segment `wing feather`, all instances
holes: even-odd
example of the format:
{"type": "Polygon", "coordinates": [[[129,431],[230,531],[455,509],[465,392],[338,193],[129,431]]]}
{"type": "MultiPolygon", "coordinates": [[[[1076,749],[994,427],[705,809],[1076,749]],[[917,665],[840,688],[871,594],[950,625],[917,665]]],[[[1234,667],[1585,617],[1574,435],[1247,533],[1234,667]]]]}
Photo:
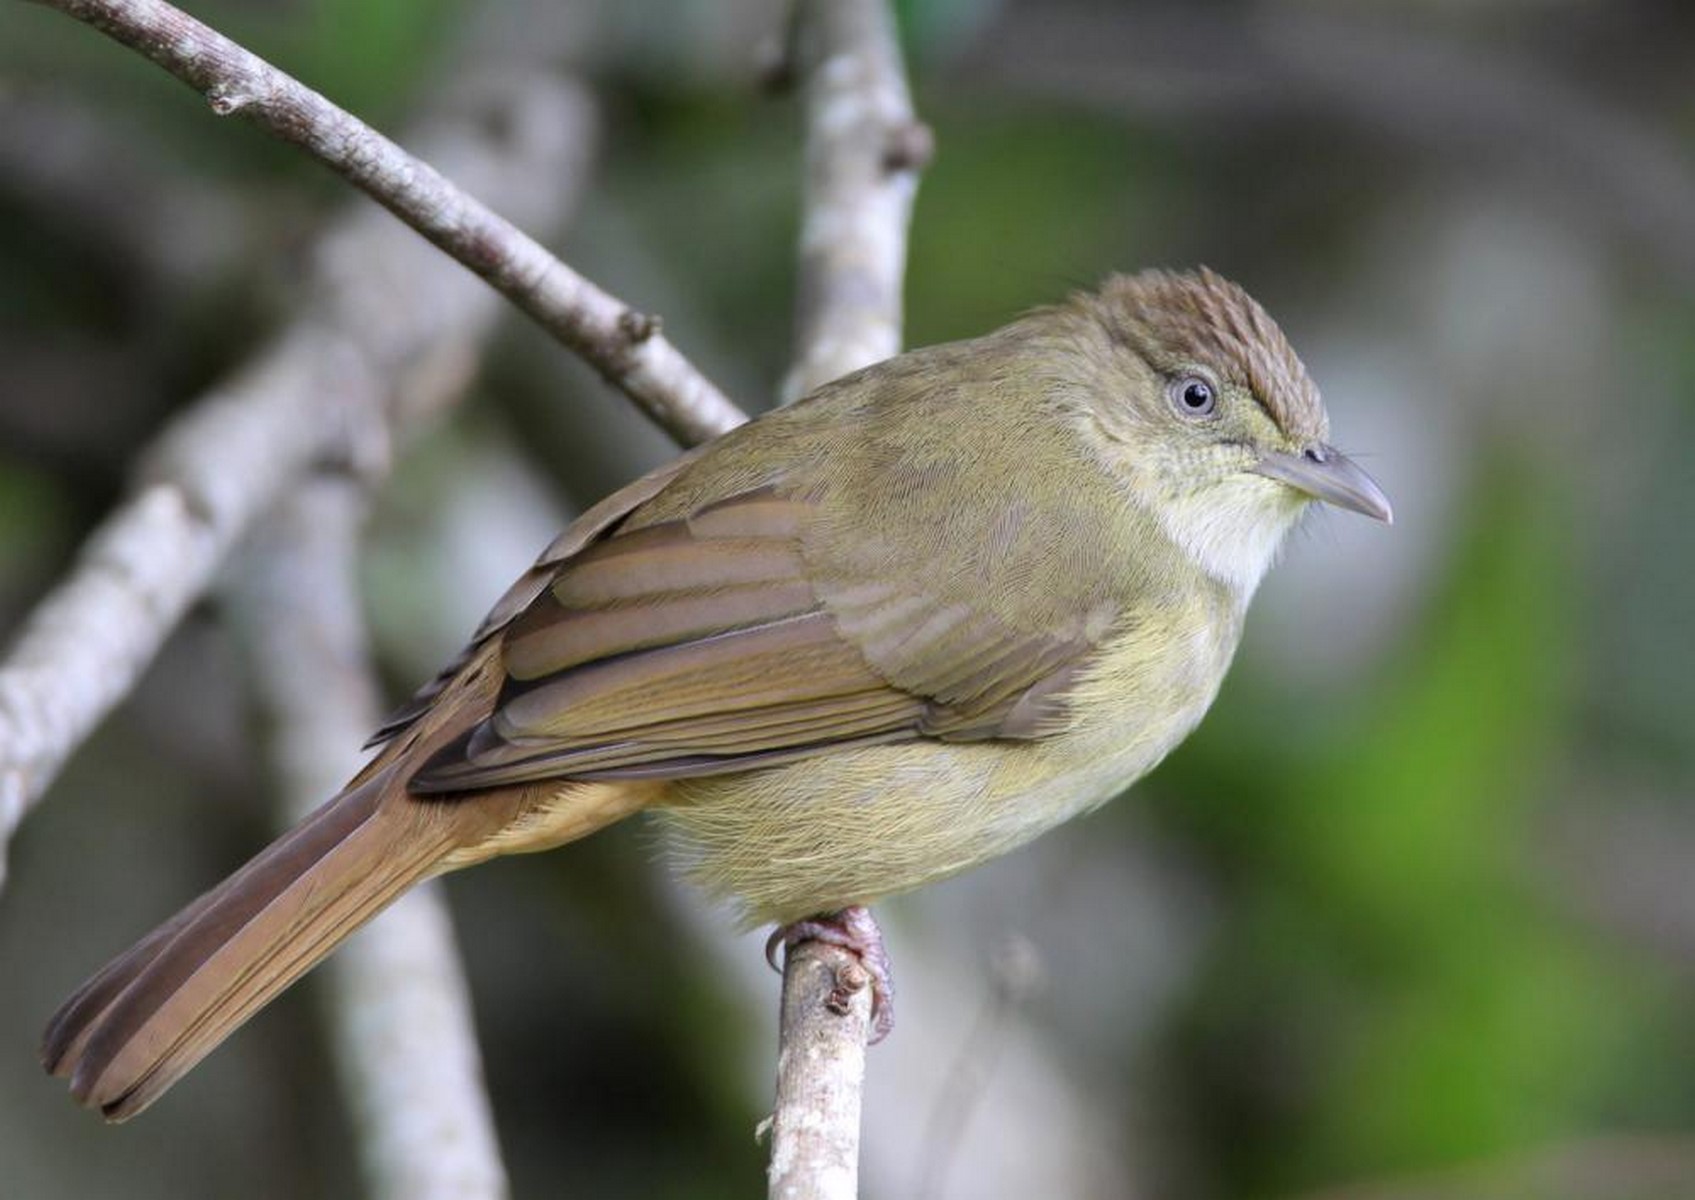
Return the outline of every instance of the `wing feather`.
{"type": "Polygon", "coordinates": [[[546,778],[675,777],[748,769],[848,745],[924,738],[1038,737],[1058,726],[1064,685],[1095,643],[1079,631],[1099,614],[1079,614],[1066,630],[1012,629],[976,602],[932,595],[922,577],[822,587],[815,582],[809,537],[817,502],[768,485],[709,500],[685,516],[642,522],[638,503],[630,520],[614,520],[549,568],[530,598],[496,628],[507,680],[492,716],[436,754],[412,779],[414,792],[443,793],[546,778]]]}

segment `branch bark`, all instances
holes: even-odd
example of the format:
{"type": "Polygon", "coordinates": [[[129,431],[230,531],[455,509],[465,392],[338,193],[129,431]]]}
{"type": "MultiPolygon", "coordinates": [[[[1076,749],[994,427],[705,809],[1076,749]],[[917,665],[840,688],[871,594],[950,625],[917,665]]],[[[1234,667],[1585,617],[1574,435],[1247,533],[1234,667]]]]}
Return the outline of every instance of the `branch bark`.
{"type": "MultiPolygon", "coordinates": [[[[455,395],[498,308],[493,295],[376,212],[362,209],[336,226],[314,250],[315,266],[295,324],[276,335],[243,370],[187,410],[148,448],[134,493],[91,534],[71,572],[28,616],[0,669],[0,865],[6,842],[71,752],[130,690],[186,608],[207,589],[218,567],[250,524],[305,473],[330,461],[376,470],[386,458],[391,435],[418,425],[455,395]]],[[[480,95],[460,95],[458,115],[421,132],[421,139],[448,168],[537,225],[553,225],[573,204],[590,148],[590,101],[581,90],[532,76],[480,95]],[[489,128],[503,129],[504,138],[490,141],[489,128]]]]}
{"type": "MultiPolygon", "coordinates": [[[[467,989],[439,882],[410,890],[341,949],[322,971],[335,1062],[356,1135],[368,1195],[380,1200],[502,1200],[508,1189],[486,1091],[467,989]]],[[[381,717],[378,689],[369,671],[356,575],[365,497],[354,481],[324,477],[306,483],[260,524],[224,589],[249,662],[258,706],[268,732],[268,758],[281,789],[280,825],[292,825],[338,789],[358,765],[357,745],[381,717]]]]}
{"type": "MultiPolygon", "coordinates": [[[[807,162],[799,272],[796,358],[784,389],[786,400],[795,398],[838,376],[895,354],[900,349],[906,238],[918,171],[929,154],[929,134],[913,115],[891,12],[883,0],[798,0],[792,42],[805,87],[807,162]]],[[[850,986],[862,966],[842,949],[811,940],[785,953],[776,1102],[772,1117],[769,1195],[775,1200],[848,1200],[857,1195],[861,1100],[872,989],[850,986]]]]}
{"type": "Polygon", "coordinates": [[[660,334],[658,318],[633,310],[569,268],[523,232],[435,170],[331,102],[206,25],[161,0],[44,0],[48,5],[90,25],[146,57],[205,96],[217,115],[241,114],[285,141],[295,144],[348,180],[488,283],[591,364],[683,443],[699,442],[740,424],[746,418],[660,334]]]}
{"type": "Polygon", "coordinates": [[[932,155],[932,134],[915,117],[890,13],[881,0],[799,0],[791,44],[803,84],[807,137],[796,322],[796,358],[782,388],[782,400],[789,402],[838,377],[900,352],[908,226],[920,171],[932,155]]]}
{"type": "Polygon", "coordinates": [[[772,1118],[768,1194],[771,1200],[851,1200],[858,1195],[859,1140],[866,1047],[871,1025],[870,975],[852,953],[819,941],[802,942],[785,955],[781,1011],[776,1103],[772,1118]]]}

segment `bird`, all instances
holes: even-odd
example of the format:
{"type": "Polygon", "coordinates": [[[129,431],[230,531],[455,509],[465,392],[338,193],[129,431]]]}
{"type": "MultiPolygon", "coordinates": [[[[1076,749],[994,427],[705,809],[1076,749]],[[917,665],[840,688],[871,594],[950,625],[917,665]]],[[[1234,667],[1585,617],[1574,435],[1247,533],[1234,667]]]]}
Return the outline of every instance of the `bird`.
{"type": "Polygon", "coordinates": [[[1306,509],[1320,501],[1390,523],[1390,501],[1363,470],[1332,446],[1320,393],[1279,327],[1240,286],[1205,268],[1115,275],[981,337],[910,351],[841,378],[690,451],[587,508],[495,604],[462,653],[376,732],[373,757],[334,798],[88,980],[50,1020],[41,1057],[80,1102],[119,1122],[140,1113],[233,1031],[405,890],[425,879],[508,854],[553,849],[642,811],[662,824],[678,870],[749,924],[772,923],[784,943],[820,936],[860,953],[878,982],[880,1028],[893,987],[869,904],[1000,856],[1125,790],[1191,733],[1218,693],[1256,588],[1306,509]]]}

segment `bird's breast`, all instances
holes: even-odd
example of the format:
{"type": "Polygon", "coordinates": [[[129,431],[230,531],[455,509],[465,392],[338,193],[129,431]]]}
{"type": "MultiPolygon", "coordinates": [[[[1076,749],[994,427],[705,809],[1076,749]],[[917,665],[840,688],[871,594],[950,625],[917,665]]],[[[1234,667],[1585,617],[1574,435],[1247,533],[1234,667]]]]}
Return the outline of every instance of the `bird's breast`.
{"type": "Polygon", "coordinates": [[[767,770],[677,782],[662,813],[683,870],[715,896],[737,900],[750,922],[791,920],[900,892],[952,874],[1004,853],[1120,792],[1159,762],[1194,727],[1210,704],[1235,646],[1239,621],[1220,618],[1204,606],[1128,619],[1105,643],[1072,691],[1065,727],[1035,741],[930,742],[850,748],[767,770]]]}
{"type": "Polygon", "coordinates": [[[1010,757],[1000,767],[994,790],[1019,799],[998,818],[1022,841],[1111,799],[1154,767],[1197,726],[1215,697],[1239,639],[1240,622],[1232,606],[1199,603],[1134,614],[1122,620],[1068,696],[1070,719],[1065,731],[1032,746],[1030,755],[1010,757]]]}

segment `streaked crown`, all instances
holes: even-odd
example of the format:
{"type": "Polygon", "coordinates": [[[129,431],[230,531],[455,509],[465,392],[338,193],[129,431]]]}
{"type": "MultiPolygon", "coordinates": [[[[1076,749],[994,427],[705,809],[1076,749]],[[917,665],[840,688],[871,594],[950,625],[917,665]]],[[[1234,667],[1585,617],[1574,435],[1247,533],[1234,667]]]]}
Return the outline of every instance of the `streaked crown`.
{"type": "Polygon", "coordinates": [[[1110,277],[1099,292],[1105,316],[1118,327],[1113,330],[1158,370],[1175,373],[1199,364],[1219,373],[1224,381],[1248,389],[1286,436],[1299,445],[1326,439],[1327,419],[1319,392],[1283,332],[1261,306],[1238,285],[1205,267],[1193,272],[1150,271],[1110,277]]]}

